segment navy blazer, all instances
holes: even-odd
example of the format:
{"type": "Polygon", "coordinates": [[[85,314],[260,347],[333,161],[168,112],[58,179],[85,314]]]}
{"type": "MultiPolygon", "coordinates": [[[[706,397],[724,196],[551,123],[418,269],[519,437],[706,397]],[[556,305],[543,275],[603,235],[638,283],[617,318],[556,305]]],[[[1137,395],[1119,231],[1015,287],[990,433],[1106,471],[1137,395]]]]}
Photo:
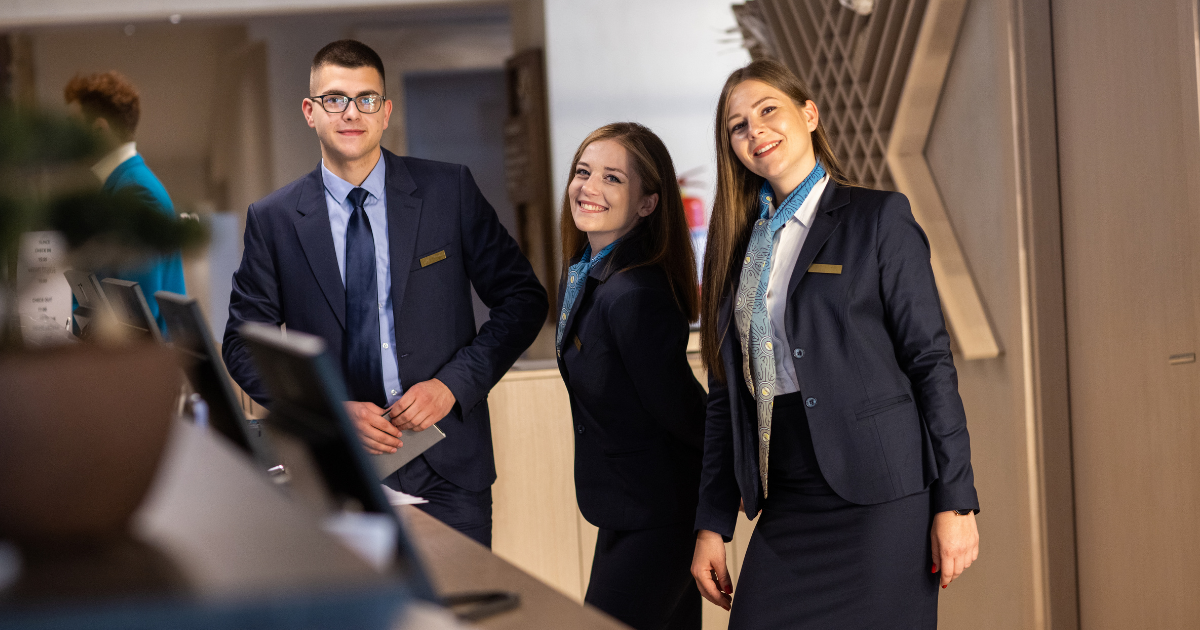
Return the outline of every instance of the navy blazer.
{"type": "MultiPolygon", "coordinates": [[[[964,408],[957,390],[957,376],[930,263],[928,241],[912,215],[907,198],[901,194],[839,185],[831,181],[826,187],[789,283],[785,319],[786,331],[820,469],[831,488],[842,498],[856,504],[879,504],[931,488],[934,512],[956,509],[978,509],[964,408]],[[812,264],[841,265],[840,274],[807,271],[812,264]]],[[[723,332],[719,355],[727,377],[724,383],[711,376],[706,426],[704,465],[696,527],[732,537],[740,498],[752,519],[764,504],[758,465],[757,420],[754,401],[742,378],[742,354],[736,326],[731,324],[732,291],[723,300],[717,329],[723,332]]]]}
{"type": "MultiPolygon", "coordinates": [[[[426,451],[426,459],[437,473],[464,489],[480,491],[496,480],[486,395],[536,337],[547,315],[548,300],[530,265],[478,189],[467,167],[394,155],[384,149],[393,310],[400,379],[405,388],[436,377],[453,392],[457,404],[438,425],[448,437],[426,451]],[[472,307],[471,286],[490,309],[490,319],[477,331],[472,307]],[[423,258],[436,254],[440,259],[422,264],[423,258]]],[[[331,356],[341,357],[345,322],[345,290],[337,263],[320,166],[313,171],[250,206],[247,216],[243,259],[235,274],[222,353],[232,377],[252,398],[269,407],[268,393],[255,370],[238,328],[246,321],[266,322],[322,337],[331,356]]]]}
{"type": "MultiPolygon", "coordinates": [[[[685,358],[690,324],[675,300],[665,272],[658,266],[632,266],[646,259],[646,235],[635,231],[592,270],[568,317],[558,364],[569,394],[575,430],[575,478],[577,501],[584,517],[598,527],[619,530],[643,529],[693,521],[696,509],[704,431],[705,393],[685,358]]],[[[564,288],[559,288],[558,311],[562,310],[564,288]]]]}

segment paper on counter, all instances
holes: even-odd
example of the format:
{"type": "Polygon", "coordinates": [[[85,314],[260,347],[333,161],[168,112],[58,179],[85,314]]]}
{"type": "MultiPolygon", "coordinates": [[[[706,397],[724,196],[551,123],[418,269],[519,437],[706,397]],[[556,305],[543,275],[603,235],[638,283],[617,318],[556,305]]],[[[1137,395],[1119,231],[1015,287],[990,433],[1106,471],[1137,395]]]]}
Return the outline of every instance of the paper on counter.
{"type": "Polygon", "coordinates": [[[380,571],[387,569],[395,558],[398,530],[394,518],[387,515],[368,513],[352,513],[346,512],[329,516],[323,523],[323,529],[336,537],[349,549],[365,561],[380,571]]]}
{"type": "Polygon", "coordinates": [[[15,582],[20,573],[21,567],[21,559],[19,554],[15,545],[0,540],[0,592],[15,582]]]}
{"type": "Polygon", "coordinates": [[[386,485],[382,485],[384,494],[390,505],[394,506],[405,505],[415,505],[429,503],[426,499],[401,492],[392,489],[386,485]]]}

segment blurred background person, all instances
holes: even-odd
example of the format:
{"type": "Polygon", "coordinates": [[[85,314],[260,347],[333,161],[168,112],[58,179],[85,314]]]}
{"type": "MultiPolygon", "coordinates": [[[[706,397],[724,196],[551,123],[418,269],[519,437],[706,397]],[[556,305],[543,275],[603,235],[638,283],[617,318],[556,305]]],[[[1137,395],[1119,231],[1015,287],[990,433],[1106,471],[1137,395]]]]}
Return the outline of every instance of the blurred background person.
{"type": "MultiPolygon", "coordinates": [[[[170,216],[175,216],[174,205],[166,189],[138,153],[135,136],[141,112],[138,90],[126,77],[115,71],[75,76],[64,88],[64,98],[73,113],[83,118],[101,139],[108,153],[91,168],[107,192],[131,191],[150,206],[170,216]]],[[[138,282],[160,329],[165,331],[165,322],[160,313],[154,295],[158,290],[186,294],[182,256],[177,252],[161,256],[131,267],[109,270],[92,270],[100,279],[111,277],[138,282]]]]}
{"type": "Polygon", "coordinates": [[[564,255],[556,338],[559,368],[569,393],[575,432],[575,478],[578,506],[586,519],[600,528],[585,601],[638,630],[701,628],[701,600],[689,573],[694,538],[693,521],[699,481],[706,394],[694,376],[686,356],[690,322],[699,315],[695,261],[674,166],[665,144],[650,129],[635,123],[614,123],[593,131],[576,151],[561,211],[561,231],[564,255]]]}
{"type": "Polygon", "coordinates": [[[744,558],[730,628],[936,628],[938,593],[977,558],[976,497],[965,414],[925,239],[904,195],[853,186],[834,154],[809,91],[782,63],[761,59],[731,74],[720,95],[715,126],[719,178],[705,261],[702,350],[710,376],[710,399],[693,574],[706,599],[729,608],[731,589],[723,542],[732,536],[740,498],[749,517],[762,513],[744,558]]]}

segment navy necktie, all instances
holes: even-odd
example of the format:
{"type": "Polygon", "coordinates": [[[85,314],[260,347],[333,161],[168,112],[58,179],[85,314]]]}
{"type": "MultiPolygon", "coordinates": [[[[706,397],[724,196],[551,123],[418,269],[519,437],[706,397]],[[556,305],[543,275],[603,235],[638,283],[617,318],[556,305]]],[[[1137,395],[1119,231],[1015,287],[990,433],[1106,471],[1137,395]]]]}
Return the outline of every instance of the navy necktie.
{"type": "Polygon", "coordinates": [[[350,396],[355,401],[370,402],[383,406],[387,403],[382,381],[379,318],[379,303],[375,249],[370,222],[363,207],[368,193],[365,189],[356,187],[347,196],[354,207],[347,225],[345,255],[346,325],[343,362],[350,396]]]}

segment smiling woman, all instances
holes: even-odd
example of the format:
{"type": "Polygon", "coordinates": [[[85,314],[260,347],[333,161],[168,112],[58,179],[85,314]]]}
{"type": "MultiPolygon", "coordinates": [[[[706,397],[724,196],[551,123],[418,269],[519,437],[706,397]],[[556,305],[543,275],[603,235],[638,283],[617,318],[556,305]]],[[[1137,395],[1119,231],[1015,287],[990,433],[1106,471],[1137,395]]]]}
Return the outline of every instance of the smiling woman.
{"type": "Polygon", "coordinates": [[[719,177],[705,262],[701,351],[711,378],[692,575],[705,598],[731,611],[730,628],[936,628],[938,593],[976,559],[979,546],[974,514],[978,510],[965,416],[930,263],[928,244],[903,195],[851,186],[826,138],[817,107],[804,87],[781,63],[763,60],[731,73],[719,99],[715,129],[719,177]],[[743,560],[736,597],[728,575],[723,542],[732,536],[741,502],[749,519],[761,515],[743,560]]]}
{"type": "Polygon", "coordinates": [[[689,570],[700,463],[705,395],[685,358],[689,323],[698,313],[694,259],[675,170],[665,146],[652,131],[635,123],[615,123],[596,130],[582,142],[572,162],[572,176],[562,200],[562,222],[564,255],[556,342],[560,371],[569,392],[575,432],[575,481],[580,510],[587,520],[600,528],[585,601],[635,628],[700,629],[700,594],[692,587],[689,570]]]}
{"type": "Polygon", "coordinates": [[[604,139],[589,144],[583,151],[575,167],[574,175],[568,187],[568,197],[571,204],[571,212],[576,228],[586,233],[593,252],[598,252],[629,232],[639,221],[653,212],[658,202],[658,194],[643,195],[641,183],[631,167],[628,151],[615,140],[604,139]]]}

